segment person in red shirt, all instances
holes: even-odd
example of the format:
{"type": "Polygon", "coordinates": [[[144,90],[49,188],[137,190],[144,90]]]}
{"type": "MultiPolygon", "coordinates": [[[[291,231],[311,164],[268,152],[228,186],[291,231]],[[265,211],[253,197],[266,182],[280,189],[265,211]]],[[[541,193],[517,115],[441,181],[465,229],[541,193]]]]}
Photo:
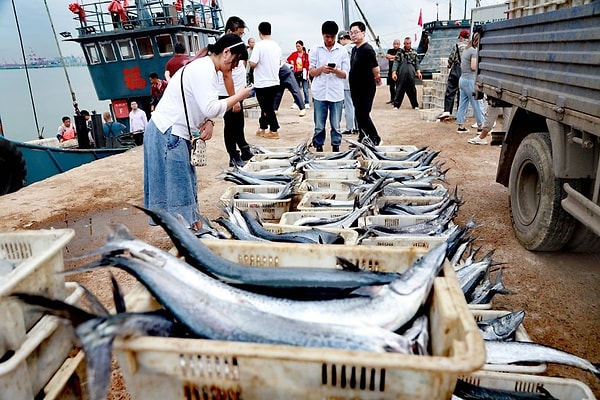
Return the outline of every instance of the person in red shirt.
{"type": "Polygon", "coordinates": [[[296,43],[296,47],[297,51],[291,53],[287,58],[287,63],[293,66],[294,75],[299,87],[303,89],[305,107],[306,109],[310,108],[309,104],[308,81],[309,57],[302,40],[298,40],[296,43]]]}
{"type": "Polygon", "coordinates": [[[175,73],[175,72],[185,65],[190,61],[188,56],[185,54],[186,52],[185,46],[183,44],[178,42],[174,47],[175,55],[167,62],[164,75],[167,83],[175,73]]]}
{"type": "Polygon", "coordinates": [[[161,80],[156,72],[149,73],[149,78],[151,82],[151,92],[150,111],[153,112],[155,108],[162,96],[167,86],[168,82],[164,80],[161,80]]]}

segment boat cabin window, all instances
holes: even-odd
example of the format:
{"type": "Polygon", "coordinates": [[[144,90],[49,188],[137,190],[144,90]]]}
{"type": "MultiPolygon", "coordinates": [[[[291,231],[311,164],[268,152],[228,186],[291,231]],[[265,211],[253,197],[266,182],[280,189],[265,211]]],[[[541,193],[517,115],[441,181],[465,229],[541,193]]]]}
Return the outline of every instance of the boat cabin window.
{"type": "Polygon", "coordinates": [[[186,45],[186,51],[187,49],[189,53],[189,47],[187,47],[186,44],[185,38],[183,34],[176,34],[176,43],[182,43],[185,47],[186,45]]]}
{"type": "Polygon", "coordinates": [[[123,39],[121,40],[117,40],[117,42],[121,56],[122,60],[127,60],[136,58],[135,57],[135,56],[132,43],[130,39],[123,39]]]}
{"type": "Polygon", "coordinates": [[[98,50],[95,44],[86,44],[85,47],[85,52],[86,52],[89,64],[92,65],[99,64],[100,62],[100,58],[98,50]]]}
{"type": "Polygon", "coordinates": [[[105,62],[113,62],[117,61],[117,59],[115,51],[112,42],[102,42],[101,41],[100,46],[105,62]]]}
{"type": "Polygon", "coordinates": [[[154,51],[152,43],[150,37],[141,37],[135,39],[138,50],[141,58],[143,59],[152,58],[154,54],[154,51]]]}
{"type": "Polygon", "coordinates": [[[171,36],[167,34],[162,34],[164,35],[157,35],[156,37],[156,41],[158,46],[159,54],[162,55],[169,55],[173,54],[173,50],[174,46],[173,45],[171,36]]]}

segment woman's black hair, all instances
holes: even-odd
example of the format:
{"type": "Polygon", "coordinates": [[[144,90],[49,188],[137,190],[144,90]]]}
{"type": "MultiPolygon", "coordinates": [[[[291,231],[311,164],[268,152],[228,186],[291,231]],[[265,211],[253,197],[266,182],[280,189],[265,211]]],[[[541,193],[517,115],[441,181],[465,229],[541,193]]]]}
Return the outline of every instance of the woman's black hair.
{"type": "Polygon", "coordinates": [[[243,41],[237,34],[230,33],[232,34],[226,34],[219,38],[216,43],[208,45],[208,51],[213,54],[221,54],[225,49],[229,48],[230,52],[235,55],[238,55],[240,60],[248,60],[248,53],[243,41]]]}

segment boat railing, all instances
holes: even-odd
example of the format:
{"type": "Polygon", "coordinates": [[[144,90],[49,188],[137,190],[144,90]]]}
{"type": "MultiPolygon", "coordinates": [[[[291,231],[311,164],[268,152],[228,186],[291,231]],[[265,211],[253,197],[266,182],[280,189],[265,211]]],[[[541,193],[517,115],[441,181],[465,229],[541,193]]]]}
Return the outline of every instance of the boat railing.
{"type": "Polygon", "coordinates": [[[170,25],[179,25],[194,26],[219,31],[223,30],[223,24],[222,11],[217,1],[213,0],[185,1],[168,3],[163,0],[131,0],[122,2],[118,0],[99,0],[87,1],[83,0],[74,8],[70,8],[72,12],[76,14],[75,20],[79,21],[78,33],[79,37],[83,37],[100,33],[147,28],[170,25]]]}

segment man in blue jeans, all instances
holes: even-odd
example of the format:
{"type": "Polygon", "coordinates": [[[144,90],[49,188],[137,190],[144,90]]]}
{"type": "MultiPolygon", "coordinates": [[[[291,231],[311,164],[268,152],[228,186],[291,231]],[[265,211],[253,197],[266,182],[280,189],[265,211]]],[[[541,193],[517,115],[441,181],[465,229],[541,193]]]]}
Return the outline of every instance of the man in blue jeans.
{"type": "Polygon", "coordinates": [[[312,88],[315,128],[312,142],[317,152],[322,152],[326,136],[326,122],[328,112],[331,129],[331,139],[332,151],[339,152],[342,138],[340,126],[344,97],[344,82],[349,70],[349,57],[345,48],[336,42],[338,29],[338,25],[333,21],[327,21],[322,24],[323,43],[316,46],[309,52],[310,69],[308,74],[313,77],[312,88]]]}

